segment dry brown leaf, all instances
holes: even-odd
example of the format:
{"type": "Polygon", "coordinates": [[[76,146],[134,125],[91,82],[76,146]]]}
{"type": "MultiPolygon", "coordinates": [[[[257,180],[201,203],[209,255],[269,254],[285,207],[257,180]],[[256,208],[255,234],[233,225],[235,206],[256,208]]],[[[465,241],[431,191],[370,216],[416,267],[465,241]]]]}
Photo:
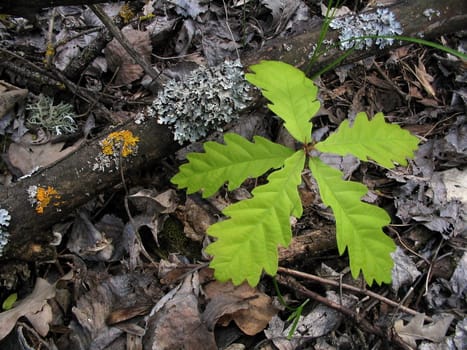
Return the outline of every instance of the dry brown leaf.
{"type": "MultiPolygon", "coordinates": [[[[55,286],[50,284],[45,279],[37,278],[33,292],[21,301],[11,309],[4,312],[0,313],[0,340],[7,336],[14,327],[18,319],[23,316],[31,317],[35,322],[31,322],[35,328],[39,324],[35,321],[44,322],[51,322],[51,311],[46,309],[43,314],[42,311],[47,304],[47,300],[53,298],[55,295],[55,286]],[[34,317],[33,314],[38,312],[42,315],[34,317]]],[[[44,335],[48,333],[48,323],[36,328],[39,334],[44,335]]]]}
{"type": "Polygon", "coordinates": [[[391,50],[391,56],[388,61],[398,62],[402,59],[408,56],[409,52],[410,51],[412,47],[410,45],[406,45],[399,48],[397,48],[393,50],[391,50]]]}
{"type": "Polygon", "coordinates": [[[425,90],[429,95],[431,97],[436,97],[435,91],[434,90],[431,84],[434,80],[432,76],[428,74],[424,65],[420,59],[419,58],[418,66],[415,67],[415,75],[417,79],[422,85],[425,90]]]}
{"type": "Polygon", "coordinates": [[[207,228],[212,225],[216,220],[216,218],[195,201],[189,197],[188,197],[185,204],[185,209],[182,214],[181,219],[184,225],[184,232],[187,237],[193,240],[198,242],[202,241],[205,237],[207,228]]]}
{"type": "Polygon", "coordinates": [[[32,145],[15,143],[11,143],[8,150],[8,158],[11,164],[12,165],[17,168],[24,174],[29,174],[37,170],[37,169],[45,167],[63,158],[74,151],[80,146],[84,139],[77,142],[73,145],[62,150],[64,143],[57,143],[53,144],[49,142],[41,145],[32,145]]]}
{"type": "MultiPolygon", "coordinates": [[[[107,46],[104,51],[110,70],[114,71],[118,70],[115,80],[115,84],[128,84],[142,77],[144,73],[142,67],[135,63],[133,59],[116,39],[113,39],[107,46]]],[[[149,33],[129,28],[123,28],[122,33],[141,58],[147,62],[150,62],[150,56],[152,51],[152,47],[149,33]]]]}
{"type": "Polygon", "coordinates": [[[202,322],[198,304],[199,294],[199,284],[198,273],[196,272],[187,276],[182,283],[160,299],[147,318],[146,333],[143,339],[143,345],[144,349],[161,350],[183,349],[187,350],[215,350],[217,348],[213,333],[208,330],[206,324],[202,322]]]}
{"type": "Polygon", "coordinates": [[[210,300],[203,315],[203,321],[212,327],[217,323],[227,325],[232,319],[246,335],[254,335],[260,332],[266,327],[273,316],[277,313],[277,309],[272,305],[272,301],[270,297],[245,283],[239,286],[234,286],[231,282],[223,283],[214,281],[204,287],[206,298],[210,300]]]}
{"type": "Polygon", "coordinates": [[[423,99],[423,96],[417,86],[411,85],[409,87],[409,91],[408,95],[411,97],[418,99],[423,99]]]}
{"type": "Polygon", "coordinates": [[[172,189],[167,190],[161,193],[157,193],[157,192],[151,189],[142,189],[135,193],[130,195],[129,197],[134,205],[141,211],[142,211],[148,215],[152,214],[157,213],[169,214],[174,212],[178,206],[178,201],[176,192],[172,189]]]}
{"type": "Polygon", "coordinates": [[[397,320],[394,324],[394,328],[397,334],[408,344],[412,347],[416,349],[416,340],[424,339],[425,340],[429,340],[433,342],[441,342],[445,336],[450,324],[454,318],[452,315],[444,315],[435,321],[426,325],[424,323],[425,313],[419,313],[406,325],[404,325],[403,320],[397,320]]]}

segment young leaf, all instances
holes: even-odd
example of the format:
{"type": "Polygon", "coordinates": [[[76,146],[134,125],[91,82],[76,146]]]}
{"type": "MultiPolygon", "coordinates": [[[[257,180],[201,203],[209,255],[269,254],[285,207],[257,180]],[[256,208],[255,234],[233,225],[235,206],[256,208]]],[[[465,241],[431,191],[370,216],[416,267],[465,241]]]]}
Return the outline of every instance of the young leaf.
{"type": "Polygon", "coordinates": [[[187,156],[189,162],[181,166],[178,173],[170,180],[180,188],[187,188],[188,195],[197,191],[203,189],[203,197],[208,197],[215,193],[225,182],[228,182],[228,189],[232,190],[240,186],[243,181],[249,177],[257,177],[261,175],[271,168],[278,168],[282,166],[285,160],[293,154],[293,150],[278,144],[272,142],[262,137],[258,136],[254,136],[254,143],[250,142],[239,135],[231,133],[224,135],[225,145],[214,142],[206,142],[204,145],[205,153],[192,153],[187,156]]]}
{"type": "Polygon", "coordinates": [[[307,143],[311,141],[311,132],[312,126],[310,120],[320,108],[320,102],[316,100],[317,92],[317,88],[311,80],[307,78],[303,72],[296,68],[288,64],[277,61],[262,61],[261,63],[251,66],[250,69],[254,74],[249,73],[244,76],[252,84],[262,89],[263,95],[272,102],[268,107],[278,116],[284,120],[284,125],[292,136],[297,140],[303,143],[307,143]]]}
{"type": "Polygon", "coordinates": [[[212,225],[207,231],[210,236],[218,237],[217,241],[211,244],[206,248],[206,252],[214,256],[210,266],[215,269],[215,278],[221,281],[231,280],[236,285],[240,284],[246,279],[251,286],[257,285],[263,270],[270,275],[275,275],[278,264],[278,256],[277,249],[278,244],[287,247],[291,239],[290,216],[300,217],[302,213],[301,201],[296,187],[301,183],[301,173],[304,167],[305,155],[301,150],[296,152],[285,161],[283,168],[269,175],[267,184],[258,187],[253,190],[253,198],[238,202],[224,209],[223,213],[231,218],[212,225]]]}
{"type": "Polygon", "coordinates": [[[374,279],[378,284],[391,282],[391,272],[393,264],[390,254],[396,247],[393,241],[382,231],[382,227],[390,224],[390,219],[387,213],[381,208],[361,201],[361,197],[366,194],[367,188],[362,184],[356,182],[346,181],[342,179],[343,174],[338,170],[325,164],[318,158],[311,158],[309,164],[312,173],[317,182],[323,203],[331,207],[335,217],[336,225],[336,236],[339,253],[343,254],[347,247],[352,275],[356,279],[361,269],[367,282],[370,286],[374,279]]]}
{"type": "Polygon", "coordinates": [[[418,139],[407,131],[394,124],[386,123],[382,113],[377,113],[372,120],[369,120],[365,112],[358,113],[352,127],[350,127],[348,119],[342,122],[337,131],[331,135],[325,140],[314,145],[319,151],[337,154],[344,156],[348,154],[353,154],[361,160],[366,161],[370,158],[386,168],[394,168],[394,161],[402,165],[408,164],[406,158],[413,158],[414,151],[417,149],[418,139]]]}

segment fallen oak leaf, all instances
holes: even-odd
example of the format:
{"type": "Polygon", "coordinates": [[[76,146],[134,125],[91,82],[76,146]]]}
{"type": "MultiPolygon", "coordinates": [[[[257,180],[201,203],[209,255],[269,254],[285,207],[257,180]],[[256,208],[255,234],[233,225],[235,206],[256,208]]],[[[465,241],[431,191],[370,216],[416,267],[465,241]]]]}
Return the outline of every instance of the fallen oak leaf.
{"type": "Polygon", "coordinates": [[[394,328],[397,334],[409,345],[414,348],[416,348],[416,340],[420,340],[422,339],[429,340],[436,343],[441,342],[445,336],[450,324],[454,318],[454,316],[445,314],[446,315],[440,315],[438,319],[431,323],[424,325],[425,313],[419,313],[412,318],[412,320],[405,326],[403,320],[397,320],[394,324],[394,328]]]}
{"type": "Polygon", "coordinates": [[[198,272],[193,272],[192,274],[188,274],[180,284],[158,301],[146,318],[146,332],[142,340],[144,349],[170,350],[175,349],[198,350],[215,350],[217,348],[213,332],[209,331],[207,325],[202,321],[199,309],[199,301],[200,285],[198,272]]]}
{"type": "Polygon", "coordinates": [[[418,66],[415,66],[415,75],[417,79],[422,85],[426,92],[428,93],[430,97],[435,97],[436,99],[436,94],[433,87],[431,83],[435,80],[434,79],[426,70],[425,66],[419,58],[418,66]]]}
{"type": "Polygon", "coordinates": [[[213,281],[203,287],[204,293],[209,300],[202,317],[203,322],[212,330],[217,323],[225,326],[233,320],[240,329],[247,335],[254,335],[262,331],[266,328],[273,316],[277,314],[277,310],[273,305],[270,297],[245,283],[235,287],[231,282],[224,283],[217,281],[213,281]]]}

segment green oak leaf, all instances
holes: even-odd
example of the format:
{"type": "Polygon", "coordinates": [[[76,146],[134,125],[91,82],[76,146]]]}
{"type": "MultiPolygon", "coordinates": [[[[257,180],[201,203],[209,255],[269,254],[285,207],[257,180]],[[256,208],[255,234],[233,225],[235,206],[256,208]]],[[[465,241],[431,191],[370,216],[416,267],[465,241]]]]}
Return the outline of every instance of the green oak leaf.
{"type": "Polygon", "coordinates": [[[378,113],[369,121],[366,113],[362,112],[357,114],[356,119],[351,127],[348,120],[342,122],[336,132],[332,134],[325,140],[314,145],[319,151],[337,154],[343,156],[351,154],[363,161],[367,161],[370,158],[382,166],[389,168],[394,168],[394,161],[402,165],[407,165],[407,158],[413,158],[414,151],[418,148],[418,138],[412,135],[409,131],[402,129],[399,125],[386,123],[383,113],[378,113]]]}
{"type": "Polygon", "coordinates": [[[367,193],[367,188],[361,183],[343,180],[342,172],[324,163],[318,158],[310,158],[309,166],[313,176],[316,180],[323,203],[332,208],[336,223],[336,236],[339,253],[343,254],[347,247],[352,275],[356,279],[361,270],[367,283],[371,285],[374,279],[379,285],[383,282],[389,283],[391,279],[391,272],[393,265],[393,261],[390,255],[396,247],[393,241],[382,231],[382,227],[390,224],[390,218],[384,209],[361,201],[361,197],[367,193]]]}
{"type": "Polygon", "coordinates": [[[295,152],[292,149],[279,145],[259,136],[254,136],[254,143],[250,142],[239,135],[233,133],[229,133],[224,136],[225,144],[220,144],[216,142],[206,142],[204,145],[205,153],[193,153],[186,156],[189,162],[181,166],[179,172],[170,180],[180,188],[187,188],[187,194],[193,193],[199,190],[203,190],[203,197],[208,197],[212,195],[226,182],[228,182],[228,189],[232,190],[238,187],[249,177],[257,177],[263,174],[271,168],[278,168],[282,166],[285,160],[295,152]]]}
{"type": "Polygon", "coordinates": [[[311,141],[311,135],[312,125],[310,121],[320,108],[320,102],[316,99],[317,93],[317,88],[311,80],[300,70],[292,66],[282,62],[276,61],[262,61],[261,63],[251,66],[250,70],[255,74],[249,73],[244,76],[250,83],[262,89],[262,94],[272,103],[267,105],[271,111],[284,120],[284,125],[291,135],[298,141],[303,143],[307,143],[311,141]]]}
{"type": "Polygon", "coordinates": [[[302,213],[302,206],[297,187],[301,182],[301,173],[304,167],[305,155],[303,151],[297,151],[284,162],[284,167],[269,175],[267,184],[259,186],[252,191],[253,198],[238,202],[224,209],[223,213],[230,217],[209,227],[208,234],[218,239],[206,248],[206,252],[214,256],[210,264],[215,271],[215,278],[221,281],[231,280],[236,286],[246,280],[252,286],[257,285],[263,271],[271,275],[276,275],[278,264],[278,244],[287,247],[291,239],[290,216],[300,217],[302,213]]]}

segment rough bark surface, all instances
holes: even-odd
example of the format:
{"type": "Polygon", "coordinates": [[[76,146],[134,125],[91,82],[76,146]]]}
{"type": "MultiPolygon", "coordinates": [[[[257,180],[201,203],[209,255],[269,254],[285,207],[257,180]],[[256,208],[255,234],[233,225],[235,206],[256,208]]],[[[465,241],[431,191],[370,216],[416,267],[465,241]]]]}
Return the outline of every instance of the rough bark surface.
{"type": "MultiPolygon", "coordinates": [[[[10,258],[33,260],[44,255],[50,255],[46,251],[47,243],[52,240],[52,233],[46,229],[53,224],[64,219],[78,207],[97,194],[121,182],[120,172],[107,173],[95,172],[90,165],[101,151],[100,138],[87,144],[67,158],[43,170],[0,191],[0,200],[3,208],[8,210],[12,218],[9,229],[10,240],[5,253],[0,259],[10,258]],[[47,208],[42,215],[37,214],[34,208],[29,204],[27,191],[29,186],[53,186],[61,193],[60,207],[47,208]]],[[[416,37],[420,34],[427,39],[464,29],[467,22],[467,2],[458,0],[436,1],[432,0],[400,1],[391,8],[401,23],[404,30],[403,35],[416,37]],[[434,16],[430,19],[423,15],[423,11],[428,8],[439,11],[439,16],[434,16]]],[[[177,148],[168,129],[157,124],[156,120],[152,119],[141,125],[131,123],[125,126],[140,138],[138,155],[122,163],[126,172],[130,169],[137,169],[171,153],[177,148]]],[[[243,60],[245,66],[267,59],[277,59],[301,67],[305,67],[313,45],[317,40],[320,28],[318,27],[292,38],[282,38],[271,41],[259,51],[246,54],[243,60]]],[[[317,67],[312,67],[315,71],[342,55],[342,51],[332,50],[319,60],[317,67]]],[[[356,51],[348,60],[355,60],[375,54],[375,50],[356,51]]],[[[13,2],[3,2],[0,10],[13,2]]],[[[331,31],[330,35],[338,36],[331,31]]]]}
{"type": "MultiPolygon", "coordinates": [[[[85,144],[72,154],[53,165],[15,183],[9,187],[5,187],[0,193],[0,201],[4,209],[8,210],[11,216],[9,228],[10,240],[3,258],[12,257],[27,260],[32,260],[50,253],[44,246],[53,239],[52,233],[47,230],[52,224],[65,219],[76,208],[82,205],[101,192],[121,182],[121,172],[117,170],[101,172],[92,169],[97,157],[103,152],[99,141],[105,137],[101,137],[91,142],[85,144]],[[28,191],[30,186],[53,187],[60,194],[60,199],[56,202],[57,206],[50,205],[45,208],[43,214],[38,214],[34,206],[30,202],[28,191]]],[[[171,133],[166,127],[159,125],[154,118],[141,125],[129,123],[122,128],[130,131],[140,139],[136,155],[121,159],[125,176],[131,177],[131,173],[143,167],[147,167],[156,160],[173,152],[179,147],[173,140],[171,133]]]]}

